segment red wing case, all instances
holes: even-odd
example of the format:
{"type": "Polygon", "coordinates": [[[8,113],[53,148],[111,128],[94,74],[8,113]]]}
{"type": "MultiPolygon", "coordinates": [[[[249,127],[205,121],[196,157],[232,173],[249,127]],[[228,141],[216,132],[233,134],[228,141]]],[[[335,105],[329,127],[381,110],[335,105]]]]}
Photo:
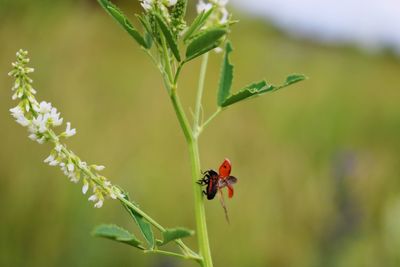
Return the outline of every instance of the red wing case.
{"type": "Polygon", "coordinates": [[[231,168],[231,164],[229,160],[230,159],[225,159],[223,163],[221,165],[219,169],[219,174],[220,178],[224,179],[230,175],[232,167],[231,168]]]}
{"type": "Polygon", "coordinates": [[[234,193],[233,184],[236,184],[237,182],[237,178],[233,176],[229,176],[224,179],[219,181],[219,188],[227,187],[228,191],[228,197],[231,198],[233,197],[234,193]]]}

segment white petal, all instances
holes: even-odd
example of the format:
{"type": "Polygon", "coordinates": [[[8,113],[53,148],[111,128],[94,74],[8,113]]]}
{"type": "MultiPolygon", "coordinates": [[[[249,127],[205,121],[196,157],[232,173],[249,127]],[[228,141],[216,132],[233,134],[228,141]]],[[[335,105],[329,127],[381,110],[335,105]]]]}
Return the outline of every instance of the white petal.
{"type": "Polygon", "coordinates": [[[113,192],[110,192],[110,197],[115,200],[116,198],[117,200],[117,195],[113,192]]]}
{"type": "Polygon", "coordinates": [[[17,118],[16,122],[25,127],[29,125],[30,123],[30,121],[23,116],[21,116],[17,118]]]}
{"type": "Polygon", "coordinates": [[[105,166],[101,165],[95,165],[93,166],[96,171],[101,171],[105,169],[105,166]]]}
{"type": "Polygon", "coordinates": [[[67,166],[67,168],[69,172],[73,172],[74,170],[74,164],[72,163],[68,163],[67,166]]]}
{"type": "Polygon", "coordinates": [[[37,135],[33,133],[28,136],[31,140],[36,141],[37,139],[37,135]]]}
{"type": "Polygon", "coordinates": [[[76,129],[74,128],[75,129],[71,129],[71,123],[69,122],[67,122],[67,126],[65,131],[65,135],[68,137],[70,137],[76,134],[76,129]]]}
{"type": "Polygon", "coordinates": [[[56,166],[60,163],[56,160],[57,159],[53,160],[50,162],[49,163],[50,166],[56,166]]]}
{"type": "Polygon", "coordinates": [[[95,203],[94,207],[97,208],[101,208],[103,205],[103,200],[99,200],[97,203],[95,203]]]}
{"type": "Polygon", "coordinates": [[[54,160],[55,159],[53,155],[49,155],[44,161],[44,163],[48,163],[54,160]]]}
{"type": "Polygon", "coordinates": [[[98,197],[95,195],[91,195],[88,199],[88,201],[93,201],[94,202],[98,200],[98,197]]]}
{"type": "Polygon", "coordinates": [[[82,189],[82,193],[85,194],[86,194],[89,188],[89,184],[85,181],[83,186],[82,189]]]}
{"type": "Polygon", "coordinates": [[[57,152],[61,152],[62,148],[62,145],[61,144],[57,144],[55,147],[55,149],[57,152]]]}

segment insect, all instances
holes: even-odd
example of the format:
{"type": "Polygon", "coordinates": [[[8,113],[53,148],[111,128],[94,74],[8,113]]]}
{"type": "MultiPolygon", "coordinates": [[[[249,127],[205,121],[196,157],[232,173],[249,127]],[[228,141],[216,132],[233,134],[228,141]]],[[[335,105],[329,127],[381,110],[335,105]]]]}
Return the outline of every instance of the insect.
{"type": "Polygon", "coordinates": [[[214,199],[217,193],[220,192],[220,200],[221,204],[224,209],[227,221],[229,222],[227,211],[224,201],[222,191],[221,189],[225,187],[228,189],[228,198],[232,198],[234,194],[233,184],[237,183],[237,178],[230,175],[232,167],[229,159],[225,159],[219,168],[219,172],[218,173],[214,170],[211,169],[204,172],[204,177],[197,182],[202,186],[206,186],[206,189],[202,191],[206,196],[208,200],[214,199]]]}
{"type": "Polygon", "coordinates": [[[207,185],[206,186],[206,189],[202,191],[207,197],[208,200],[212,200],[214,198],[218,191],[219,183],[219,175],[213,170],[208,170],[203,173],[204,175],[204,177],[197,182],[199,184],[203,186],[207,185]]]}

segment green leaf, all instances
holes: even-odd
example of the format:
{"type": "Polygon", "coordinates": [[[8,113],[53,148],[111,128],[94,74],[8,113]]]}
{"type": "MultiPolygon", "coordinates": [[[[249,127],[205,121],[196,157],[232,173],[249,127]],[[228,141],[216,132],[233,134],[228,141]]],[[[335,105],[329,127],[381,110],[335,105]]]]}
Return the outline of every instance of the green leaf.
{"type": "Polygon", "coordinates": [[[227,42],[225,50],[225,53],[220,76],[219,86],[217,98],[217,103],[220,107],[223,103],[228,97],[230,93],[231,88],[233,79],[233,70],[234,66],[230,63],[229,58],[230,54],[233,50],[232,46],[230,42],[227,42]]]}
{"type": "Polygon", "coordinates": [[[114,225],[99,225],[93,230],[92,235],[105,238],[112,240],[130,245],[140,249],[144,249],[140,242],[133,234],[122,228],[118,226],[114,225]]]}
{"type": "Polygon", "coordinates": [[[283,84],[279,86],[270,85],[265,81],[260,82],[251,84],[240,90],[236,93],[230,96],[224,100],[220,106],[222,107],[226,107],[240,101],[271,92],[281,89],[290,85],[303,80],[307,78],[303,75],[297,74],[292,75],[288,76],[283,84]]]}
{"type": "Polygon", "coordinates": [[[147,44],[148,49],[150,49],[152,45],[153,41],[153,39],[151,25],[147,18],[145,17],[140,16],[139,14],[135,14],[137,18],[141,23],[146,32],[144,38],[147,44]]]}
{"type": "Polygon", "coordinates": [[[207,20],[214,10],[216,8],[212,7],[207,12],[203,10],[195,19],[188,29],[186,31],[183,37],[183,39],[185,42],[189,40],[192,36],[196,34],[197,31],[203,27],[207,20]]]}
{"type": "Polygon", "coordinates": [[[169,27],[161,15],[157,13],[155,13],[155,17],[160,28],[171,50],[175,57],[178,61],[181,61],[181,59],[177,43],[177,41],[174,37],[174,35],[169,27]]]}
{"type": "Polygon", "coordinates": [[[131,24],[127,18],[119,8],[109,1],[107,0],[98,0],[99,3],[107,12],[109,14],[132,36],[137,42],[140,45],[148,49],[148,44],[135,27],[131,24]]]}
{"type": "Polygon", "coordinates": [[[164,245],[174,240],[179,239],[190,236],[194,235],[194,231],[184,228],[174,228],[172,229],[166,229],[165,233],[164,231],[163,234],[163,240],[161,244],[159,245],[164,245]]]}
{"type": "Polygon", "coordinates": [[[214,27],[203,31],[193,38],[189,44],[186,51],[186,61],[193,59],[207,52],[216,47],[220,44],[220,39],[227,33],[227,29],[223,27],[214,27]]]}
{"type": "MultiPolygon", "coordinates": [[[[128,206],[121,202],[125,208],[137,224],[138,225],[143,236],[148,244],[150,248],[154,248],[155,244],[155,240],[153,232],[150,224],[139,214],[134,210],[128,206]]],[[[124,192],[125,199],[129,201],[130,201],[128,194],[124,192]]]]}

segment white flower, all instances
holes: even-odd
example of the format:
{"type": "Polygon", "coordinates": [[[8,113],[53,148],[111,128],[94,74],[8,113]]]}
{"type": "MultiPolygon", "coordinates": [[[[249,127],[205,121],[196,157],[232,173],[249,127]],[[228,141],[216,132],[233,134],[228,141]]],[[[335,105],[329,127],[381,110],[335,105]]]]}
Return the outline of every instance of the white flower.
{"type": "Polygon", "coordinates": [[[94,207],[97,208],[101,208],[103,205],[103,201],[101,198],[99,201],[95,203],[94,207]]]}
{"type": "Polygon", "coordinates": [[[226,8],[223,8],[219,11],[221,11],[221,15],[222,15],[220,19],[220,23],[223,24],[227,23],[228,22],[229,14],[229,13],[226,8]]]}
{"type": "Polygon", "coordinates": [[[90,201],[94,202],[98,200],[98,199],[97,195],[94,194],[92,195],[88,198],[88,201],[90,201]]]}
{"type": "Polygon", "coordinates": [[[52,108],[52,104],[49,102],[43,101],[38,105],[40,106],[34,106],[34,110],[39,113],[43,114],[48,113],[50,112],[52,108]]]}
{"type": "Polygon", "coordinates": [[[75,128],[71,129],[71,123],[69,122],[67,122],[67,126],[65,132],[66,137],[70,137],[76,134],[76,130],[75,128]]]}
{"type": "Polygon", "coordinates": [[[113,200],[117,199],[117,195],[112,191],[111,190],[110,195],[111,199],[115,199],[113,200]]]}
{"type": "Polygon", "coordinates": [[[73,172],[74,170],[74,164],[72,163],[68,163],[67,165],[67,169],[69,172],[73,172]]]}
{"type": "Polygon", "coordinates": [[[224,24],[228,22],[229,17],[229,13],[226,8],[226,6],[228,2],[228,0],[208,0],[207,3],[203,0],[199,0],[198,4],[197,5],[197,12],[200,13],[204,11],[205,13],[209,10],[214,6],[216,7],[215,11],[211,18],[212,21],[217,23],[224,24]]]}
{"type": "Polygon", "coordinates": [[[30,68],[28,67],[26,68],[25,69],[25,73],[30,73],[34,72],[34,68],[30,68]]]}
{"type": "Polygon", "coordinates": [[[33,133],[28,136],[31,140],[36,141],[37,139],[37,138],[36,134],[33,133]]]}
{"type": "Polygon", "coordinates": [[[56,159],[54,157],[53,155],[49,155],[44,161],[44,163],[48,163],[56,159]]]}
{"type": "Polygon", "coordinates": [[[16,100],[18,97],[17,96],[17,92],[12,95],[12,100],[16,100]]]}
{"type": "MultiPolygon", "coordinates": [[[[43,133],[47,130],[47,126],[48,114],[40,114],[35,118],[33,118],[32,123],[38,129],[36,129],[39,133],[43,133]]],[[[35,129],[31,129],[32,132],[35,132],[35,129]]]]}
{"type": "Polygon", "coordinates": [[[62,124],[63,120],[63,118],[60,118],[60,113],[57,113],[57,109],[53,107],[50,112],[49,117],[51,118],[52,122],[53,125],[56,126],[60,126],[62,124]]]}
{"type": "Polygon", "coordinates": [[[141,4],[142,7],[146,10],[150,10],[152,8],[153,0],[143,0],[141,4]]]}
{"type": "Polygon", "coordinates": [[[29,125],[30,123],[30,122],[25,116],[23,110],[19,107],[21,106],[17,106],[9,110],[10,111],[12,116],[16,119],[16,122],[25,127],[29,125]]]}
{"type": "Polygon", "coordinates": [[[52,160],[54,161],[49,162],[49,165],[52,166],[57,166],[59,162],[58,161],[57,159],[52,160]]]}
{"type": "Polygon", "coordinates": [[[18,123],[24,127],[28,126],[29,124],[30,126],[30,121],[25,117],[23,115],[19,117],[18,117],[16,121],[18,123]]]}
{"type": "Polygon", "coordinates": [[[55,152],[56,150],[59,154],[60,153],[62,149],[62,145],[58,143],[55,147],[55,152]]]}
{"type": "Polygon", "coordinates": [[[206,3],[202,0],[200,0],[197,5],[196,8],[197,6],[197,12],[200,13],[204,11],[205,12],[206,12],[211,9],[213,5],[210,3],[206,3]]]}
{"type": "Polygon", "coordinates": [[[17,119],[18,117],[23,116],[24,116],[24,112],[23,111],[20,107],[21,106],[17,106],[8,110],[10,111],[12,116],[17,119]]]}
{"type": "Polygon", "coordinates": [[[48,163],[50,166],[54,166],[58,165],[59,162],[58,161],[53,155],[49,155],[44,161],[44,163],[48,163]]]}
{"type": "Polygon", "coordinates": [[[79,177],[73,172],[72,172],[68,174],[68,178],[69,177],[71,182],[76,183],[80,182],[79,181],[79,177]]]}
{"type": "Polygon", "coordinates": [[[219,53],[223,52],[223,49],[220,47],[216,47],[214,50],[215,53],[219,53]]]}
{"type": "Polygon", "coordinates": [[[174,6],[177,2],[177,0],[166,0],[166,5],[169,7],[174,6]]]}
{"type": "Polygon", "coordinates": [[[44,144],[45,140],[45,138],[44,137],[40,137],[42,138],[35,140],[40,144],[44,144]]]}
{"type": "Polygon", "coordinates": [[[84,183],[82,189],[82,193],[85,194],[86,194],[89,188],[89,184],[86,179],[84,179],[84,183]]]}
{"type": "Polygon", "coordinates": [[[226,6],[229,1],[230,0],[213,0],[215,1],[217,5],[225,7],[223,6],[226,6]]]}
{"type": "Polygon", "coordinates": [[[101,171],[105,169],[105,166],[101,165],[93,165],[93,168],[97,171],[101,171]]]}

